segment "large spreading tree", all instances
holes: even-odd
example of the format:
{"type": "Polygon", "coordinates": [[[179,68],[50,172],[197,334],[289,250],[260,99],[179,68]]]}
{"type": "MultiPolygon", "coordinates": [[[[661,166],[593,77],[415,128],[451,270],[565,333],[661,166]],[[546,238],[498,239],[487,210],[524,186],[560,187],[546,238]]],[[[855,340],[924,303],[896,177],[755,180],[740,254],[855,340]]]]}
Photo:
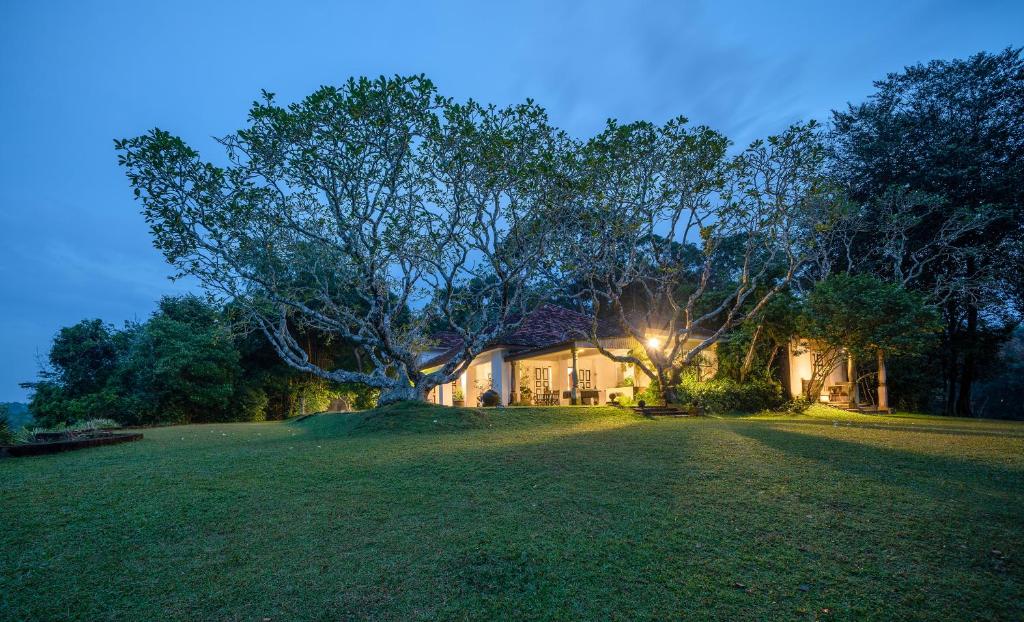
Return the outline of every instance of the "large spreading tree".
{"type": "Polygon", "coordinates": [[[381,389],[380,403],[421,398],[435,386],[453,381],[494,337],[515,325],[527,309],[527,291],[540,266],[548,230],[538,216],[560,201],[567,188],[557,173],[565,139],[548,124],[544,111],[532,102],[500,109],[471,102],[463,104],[439,96],[430,80],[418,76],[351,80],[340,87],[323,87],[300,102],[282,108],[269,93],[251,107],[248,126],[219,140],[228,157],[222,166],[206,161],[180,138],[158,129],[136,138],[117,141],[120,158],[152,229],[156,245],[181,272],[198,278],[209,291],[245,310],[251,322],[289,365],[332,381],[360,383],[381,389]],[[325,368],[310,359],[294,333],[306,329],[336,336],[358,348],[369,366],[361,370],[325,368]],[[460,344],[450,360],[428,372],[422,366],[438,327],[456,335],[460,344]]]}
{"type": "Polygon", "coordinates": [[[734,157],[728,154],[729,142],[722,134],[679,118],[660,126],[644,122],[621,125],[611,122],[604,131],[583,145],[576,163],[576,207],[563,235],[561,270],[565,280],[575,283],[583,306],[592,314],[590,339],[612,360],[633,365],[659,384],[665,401],[672,401],[683,370],[747,317],[755,316],[788,285],[812,254],[818,230],[830,226],[834,201],[824,168],[824,150],[819,129],[813,122],[792,126],[781,134],[752,144],[734,157]],[[600,347],[601,320],[613,322],[639,345],[624,356],[600,347]]]}

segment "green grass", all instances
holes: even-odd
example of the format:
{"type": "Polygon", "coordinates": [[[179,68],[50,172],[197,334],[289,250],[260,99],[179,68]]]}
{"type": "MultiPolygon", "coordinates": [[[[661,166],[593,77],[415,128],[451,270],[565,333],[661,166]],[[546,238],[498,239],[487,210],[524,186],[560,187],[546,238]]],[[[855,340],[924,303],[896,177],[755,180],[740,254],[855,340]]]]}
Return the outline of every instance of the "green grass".
{"type": "Polygon", "coordinates": [[[321,415],[301,422],[187,426],[146,430],[143,442],[53,456],[0,461],[0,619],[160,620],[519,619],[942,619],[1015,620],[1024,616],[1024,424],[983,421],[850,415],[816,407],[807,415],[648,420],[615,409],[591,408],[475,410],[403,407],[355,415],[321,415]]]}

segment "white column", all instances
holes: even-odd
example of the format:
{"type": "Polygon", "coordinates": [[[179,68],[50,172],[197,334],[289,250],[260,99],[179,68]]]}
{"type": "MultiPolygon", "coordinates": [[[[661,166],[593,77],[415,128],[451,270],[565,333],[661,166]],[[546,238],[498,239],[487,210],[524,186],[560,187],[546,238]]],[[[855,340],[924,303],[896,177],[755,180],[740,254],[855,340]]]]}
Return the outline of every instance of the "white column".
{"type": "Polygon", "coordinates": [[[504,361],[503,350],[494,350],[491,355],[491,387],[499,396],[499,401],[502,405],[506,403],[506,397],[504,393],[504,389],[507,385],[503,383],[504,369],[504,361]]]}

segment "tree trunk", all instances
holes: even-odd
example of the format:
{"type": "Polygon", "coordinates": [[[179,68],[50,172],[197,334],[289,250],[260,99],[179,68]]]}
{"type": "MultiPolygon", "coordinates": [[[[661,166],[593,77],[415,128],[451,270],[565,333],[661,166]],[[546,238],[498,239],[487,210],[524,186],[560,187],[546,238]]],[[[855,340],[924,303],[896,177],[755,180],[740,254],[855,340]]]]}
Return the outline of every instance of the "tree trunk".
{"type": "Polygon", "coordinates": [[[413,385],[409,385],[383,390],[378,401],[378,406],[383,406],[394,403],[406,401],[413,402],[425,402],[428,390],[423,387],[418,387],[413,385]]]}
{"type": "Polygon", "coordinates": [[[974,381],[976,364],[978,312],[977,305],[968,303],[967,308],[966,347],[959,385],[959,392],[957,398],[955,411],[957,416],[966,417],[973,417],[971,398],[972,386],[974,381]]]}
{"type": "Polygon", "coordinates": [[[959,358],[958,347],[958,339],[959,315],[956,303],[950,300],[946,308],[946,329],[944,354],[945,396],[943,407],[943,413],[948,416],[956,416],[956,392],[958,381],[958,362],[959,358]]]}
{"type": "Polygon", "coordinates": [[[663,404],[667,405],[679,402],[678,395],[672,379],[672,370],[661,367],[657,367],[657,380],[659,384],[659,389],[663,404]]]}
{"type": "Polygon", "coordinates": [[[745,382],[746,378],[750,371],[752,366],[759,336],[763,328],[763,324],[758,324],[740,370],[739,379],[741,383],[745,382]]]}
{"type": "Polygon", "coordinates": [[[879,411],[888,411],[889,405],[887,387],[887,379],[885,357],[882,349],[877,349],[878,373],[878,405],[877,407],[879,411]]]}
{"type": "Polygon", "coordinates": [[[857,379],[856,365],[854,357],[852,354],[848,354],[847,361],[847,381],[850,385],[849,396],[851,406],[855,406],[859,404],[859,391],[857,379]]]}
{"type": "Polygon", "coordinates": [[[771,370],[777,357],[779,352],[782,350],[782,346],[774,345],[770,355],[767,360],[767,364],[766,367],[771,370]]]}
{"type": "Polygon", "coordinates": [[[579,404],[578,379],[578,355],[576,343],[574,340],[571,345],[572,370],[571,379],[571,404],[575,405],[579,404]]]}

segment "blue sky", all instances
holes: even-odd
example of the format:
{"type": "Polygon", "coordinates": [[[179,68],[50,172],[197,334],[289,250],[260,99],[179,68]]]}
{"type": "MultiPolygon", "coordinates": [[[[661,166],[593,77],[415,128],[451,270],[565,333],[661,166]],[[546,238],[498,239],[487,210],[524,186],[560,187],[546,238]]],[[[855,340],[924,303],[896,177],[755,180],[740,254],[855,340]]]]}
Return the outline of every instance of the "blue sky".
{"type": "Polygon", "coordinates": [[[148,316],[160,295],[187,291],[189,284],[168,282],[170,270],[150,244],[147,230],[114,155],[111,139],[136,135],[156,125],[180,135],[202,151],[212,150],[210,138],[242,126],[248,105],[264,87],[284,101],[298,99],[323,83],[339,83],[351,75],[426,73],[446,95],[506,104],[532,97],[548,109],[553,121],[579,137],[595,132],[607,118],[663,120],[681,114],[720,130],[741,144],[805,118],[827,119],[829,110],[866,97],[874,80],[915,62],[1024,45],[1024,2],[604,2],[466,3],[418,2],[60,2],[4,0],[0,3],[0,293],[0,401],[25,399],[17,382],[32,379],[56,329],[92,316],[117,324],[148,316]]]}

